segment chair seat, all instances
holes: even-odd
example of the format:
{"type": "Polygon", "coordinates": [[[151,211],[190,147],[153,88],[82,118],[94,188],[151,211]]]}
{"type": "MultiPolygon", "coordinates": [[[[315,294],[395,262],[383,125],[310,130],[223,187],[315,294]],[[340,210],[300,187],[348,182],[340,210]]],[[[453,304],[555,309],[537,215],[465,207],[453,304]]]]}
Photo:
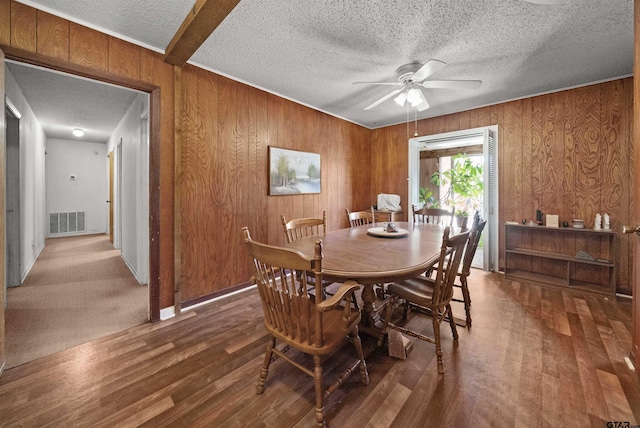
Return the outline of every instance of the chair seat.
{"type": "Polygon", "coordinates": [[[408,300],[419,305],[428,307],[431,306],[435,283],[431,278],[421,277],[414,277],[405,280],[392,283],[388,285],[388,293],[393,294],[403,299],[408,300]]]}
{"type": "MultiPolygon", "coordinates": [[[[346,340],[347,334],[360,320],[360,311],[352,311],[346,329],[344,323],[342,311],[336,310],[323,313],[323,340],[324,346],[308,345],[309,337],[314,338],[315,330],[315,323],[311,321],[308,331],[301,329],[287,334],[279,329],[265,324],[267,331],[275,336],[282,341],[299,349],[308,354],[323,355],[331,353],[342,344],[346,340]]],[[[313,306],[310,310],[316,310],[313,306]]]]}

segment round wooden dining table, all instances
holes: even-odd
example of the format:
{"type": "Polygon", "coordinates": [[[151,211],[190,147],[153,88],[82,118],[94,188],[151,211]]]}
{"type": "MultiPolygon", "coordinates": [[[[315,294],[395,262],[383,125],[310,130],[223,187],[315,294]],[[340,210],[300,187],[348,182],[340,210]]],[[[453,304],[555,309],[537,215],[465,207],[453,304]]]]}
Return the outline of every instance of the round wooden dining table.
{"type": "Polygon", "coordinates": [[[309,257],[313,256],[315,242],[320,239],[323,245],[323,259],[322,263],[323,279],[338,282],[353,280],[363,285],[362,295],[363,307],[362,328],[378,336],[381,332],[381,322],[379,314],[386,302],[377,299],[373,285],[406,279],[420,274],[425,271],[438,260],[442,243],[444,226],[431,224],[398,222],[393,224],[401,231],[397,234],[388,234],[380,233],[384,223],[378,223],[331,231],[323,235],[307,237],[287,244],[287,248],[294,249],[309,257]]]}

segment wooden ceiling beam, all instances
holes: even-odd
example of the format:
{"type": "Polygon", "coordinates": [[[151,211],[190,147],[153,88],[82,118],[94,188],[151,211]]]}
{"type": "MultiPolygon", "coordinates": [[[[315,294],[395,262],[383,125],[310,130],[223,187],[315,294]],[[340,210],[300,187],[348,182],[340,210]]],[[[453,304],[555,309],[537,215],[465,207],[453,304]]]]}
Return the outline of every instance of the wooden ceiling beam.
{"type": "Polygon", "coordinates": [[[167,47],[165,51],[164,61],[172,65],[180,66],[187,62],[195,52],[209,36],[222,22],[241,0],[196,0],[196,2],[167,47]]]}

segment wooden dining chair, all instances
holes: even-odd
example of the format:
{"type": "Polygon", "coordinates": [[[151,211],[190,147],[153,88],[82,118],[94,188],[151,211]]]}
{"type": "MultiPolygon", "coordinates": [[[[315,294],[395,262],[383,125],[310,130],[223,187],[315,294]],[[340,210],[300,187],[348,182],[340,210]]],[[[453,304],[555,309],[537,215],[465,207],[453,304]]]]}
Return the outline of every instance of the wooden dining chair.
{"type": "Polygon", "coordinates": [[[471,272],[471,266],[483,231],[487,221],[482,219],[481,218],[478,213],[476,213],[465,249],[461,265],[461,268],[457,275],[458,281],[454,282],[454,287],[461,289],[463,298],[461,299],[454,297],[453,296],[452,301],[464,303],[466,320],[466,326],[470,326],[472,322],[471,315],[471,300],[467,280],[471,272]]]}
{"type": "MultiPolygon", "coordinates": [[[[326,226],[327,220],[326,211],[323,211],[323,218],[300,218],[287,221],[285,215],[281,213],[281,220],[284,230],[286,241],[288,244],[302,238],[312,236],[321,236],[326,234],[326,226]]],[[[323,281],[323,292],[331,297],[332,293],[327,293],[326,287],[332,284],[330,281],[323,281]]],[[[315,286],[314,278],[310,274],[309,278],[310,290],[315,286]]],[[[352,299],[355,309],[359,309],[359,305],[355,294],[352,299]]]]}
{"type": "Polygon", "coordinates": [[[391,297],[385,319],[385,328],[392,328],[410,336],[436,344],[436,350],[438,373],[444,373],[444,366],[442,356],[440,326],[443,320],[448,319],[453,335],[454,341],[458,341],[458,335],[450,304],[453,294],[453,286],[462,256],[463,250],[469,236],[469,231],[464,232],[450,237],[451,227],[447,226],[444,231],[438,265],[434,280],[423,275],[405,280],[391,283],[387,285],[387,292],[391,297]],[[392,312],[398,305],[401,299],[407,303],[403,315],[403,320],[407,320],[407,312],[408,304],[414,305],[429,312],[432,317],[434,336],[433,338],[391,323],[392,312]]]}
{"type": "Polygon", "coordinates": [[[372,213],[368,211],[363,211],[351,212],[347,209],[345,209],[350,226],[351,227],[355,227],[359,226],[373,223],[373,218],[374,218],[372,213]]]}
{"type": "Polygon", "coordinates": [[[285,215],[281,213],[281,220],[285,234],[286,242],[290,243],[304,237],[321,235],[326,233],[327,218],[326,211],[323,211],[323,218],[300,218],[287,221],[285,215]]]}
{"type": "MultiPolygon", "coordinates": [[[[454,288],[460,288],[462,295],[462,300],[454,295],[452,301],[464,304],[465,310],[465,321],[464,326],[469,327],[472,322],[470,309],[471,305],[470,293],[468,287],[467,278],[471,272],[471,266],[484,228],[487,221],[482,219],[478,211],[476,211],[474,217],[468,240],[465,248],[460,270],[457,275],[458,281],[454,282],[454,288]]],[[[427,277],[431,277],[437,268],[437,264],[428,269],[425,274],[427,277]]]]}
{"type": "Polygon", "coordinates": [[[257,393],[261,394],[264,390],[273,354],[275,354],[313,378],[315,384],[316,424],[319,428],[325,426],[324,413],[324,400],[335,390],[359,367],[362,384],[368,386],[369,378],[358,330],[361,312],[352,310],[351,305],[347,303],[359,285],[354,281],[346,281],[330,299],[324,301],[320,292],[315,298],[308,291],[307,275],[297,273],[302,272],[312,272],[316,283],[322,283],[322,240],[316,241],[314,257],[308,258],[294,250],[267,245],[252,240],[248,228],[242,228],[243,238],[254,265],[255,273],[251,281],[257,285],[263,309],[265,327],[270,336],[257,386],[257,393]],[[351,363],[332,385],[325,389],[323,383],[323,360],[350,341],[354,344],[358,359],[351,363]],[[275,346],[277,340],[299,351],[313,356],[314,368],[310,369],[287,355],[275,346]]]}
{"type": "Polygon", "coordinates": [[[423,207],[418,209],[415,205],[412,205],[413,220],[415,224],[416,223],[421,222],[435,224],[448,224],[449,226],[453,226],[454,210],[449,211],[443,208],[429,208],[423,207]]]}

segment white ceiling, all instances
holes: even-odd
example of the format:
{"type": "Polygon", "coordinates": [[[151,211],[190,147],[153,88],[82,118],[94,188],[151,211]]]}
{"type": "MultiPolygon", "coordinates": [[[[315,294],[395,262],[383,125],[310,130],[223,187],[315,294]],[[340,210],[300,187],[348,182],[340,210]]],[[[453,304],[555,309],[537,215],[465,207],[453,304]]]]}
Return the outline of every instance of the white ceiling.
{"type": "MultiPolygon", "coordinates": [[[[414,112],[398,106],[390,99],[368,112],[364,108],[394,88],[386,86],[354,85],[355,81],[396,81],[396,68],[407,63],[435,59],[446,62],[446,66],[430,77],[436,79],[478,79],[484,82],[478,90],[424,89],[431,107],[418,115],[418,119],[436,116],[567,88],[631,75],[633,66],[633,0],[554,0],[557,4],[542,4],[553,0],[445,0],[241,0],[239,4],[196,52],[189,62],[344,119],[372,128],[401,123],[414,116],[414,112]]],[[[67,0],[37,0],[22,2],[163,53],[196,0],[113,0],[108,2],[67,0]]]]}
{"type": "Polygon", "coordinates": [[[7,68],[18,84],[48,138],[57,139],[76,139],[87,142],[106,143],[137,95],[135,91],[71,76],[13,62],[7,62],[7,68]],[[84,129],[85,135],[80,138],[73,137],[70,132],[75,128],[84,129]]]}

